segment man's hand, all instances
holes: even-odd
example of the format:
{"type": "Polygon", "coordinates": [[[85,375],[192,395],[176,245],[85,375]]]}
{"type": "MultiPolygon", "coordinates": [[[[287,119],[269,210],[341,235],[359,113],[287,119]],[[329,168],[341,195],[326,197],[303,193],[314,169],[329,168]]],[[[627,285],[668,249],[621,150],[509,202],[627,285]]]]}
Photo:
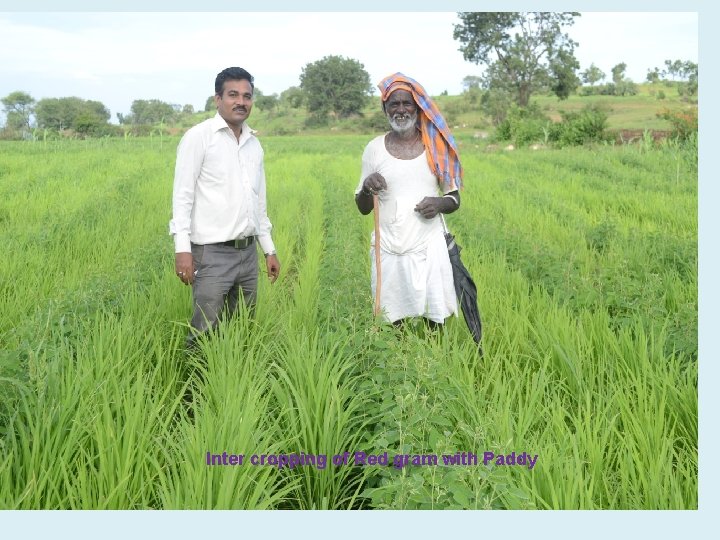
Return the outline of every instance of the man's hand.
{"type": "Polygon", "coordinates": [[[387,185],[385,180],[383,176],[376,172],[371,174],[364,180],[363,185],[363,191],[368,192],[376,193],[383,190],[387,189],[387,185]]]}
{"type": "Polygon", "coordinates": [[[192,254],[188,252],[180,252],[175,254],[175,273],[184,284],[189,285],[193,283],[194,279],[194,266],[192,256],[192,254]]]}
{"type": "Polygon", "coordinates": [[[266,260],[267,272],[271,283],[274,283],[278,277],[280,272],[280,263],[278,258],[276,254],[266,256],[266,260]]]}
{"type": "Polygon", "coordinates": [[[442,198],[438,197],[425,197],[421,202],[416,205],[415,210],[417,212],[425,219],[432,219],[441,212],[441,208],[443,204],[442,198]]]}
{"type": "Polygon", "coordinates": [[[357,206],[362,215],[366,215],[373,211],[373,194],[387,189],[387,185],[383,176],[376,172],[366,177],[363,182],[361,191],[356,195],[355,200],[357,206]]]}
{"type": "Polygon", "coordinates": [[[438,213],[449,214],[455,212],[460,206],[460,195],[456,189],[443,197],[425,197],[421,202],[416,205],[415,209],[424,219],[433,219],[438,213]]]}

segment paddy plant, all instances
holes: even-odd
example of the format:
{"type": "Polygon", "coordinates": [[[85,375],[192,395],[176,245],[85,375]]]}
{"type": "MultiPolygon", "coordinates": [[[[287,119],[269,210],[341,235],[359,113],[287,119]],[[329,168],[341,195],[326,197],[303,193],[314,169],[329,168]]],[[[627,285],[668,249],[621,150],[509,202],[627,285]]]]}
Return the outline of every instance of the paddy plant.
{"type": "Polygon", "coordinates": [[[367,136],[264,137],[269,213],[283,272],[272,286],[260,269],[259,302],[252,316],[244,310],[189,352],[184,348],[191,294],[174,276],[171,238],[167,235],[176,139],[142,139],[1,144],[0,221],[6,234],[8,255],[0,273],[0,508],[209,509],[411,509],[693,509],[698,505],[697,166],[690,148],[669,145],[638,148],[620,146],[498,153],[461,147],[466,176],[461,209],[447,220],[462,249],[463,260],[475,279],[484,328],[483,357],[478,356],[461,317],[451,318],[439,333],[412,322],[399,330],[372,318],[369,246],[372,219],[359,214],[352,199],[367,136]],[[213,464],[212,455],[332,455],[357,452],[391,456],[390,465],[276,466],[213,464]],[[453,456],[477,454],[478,465],[392,465],[392,456],[453,456]],[[533,468],[482,460],[486,454],[538,456],[533,468]]]}

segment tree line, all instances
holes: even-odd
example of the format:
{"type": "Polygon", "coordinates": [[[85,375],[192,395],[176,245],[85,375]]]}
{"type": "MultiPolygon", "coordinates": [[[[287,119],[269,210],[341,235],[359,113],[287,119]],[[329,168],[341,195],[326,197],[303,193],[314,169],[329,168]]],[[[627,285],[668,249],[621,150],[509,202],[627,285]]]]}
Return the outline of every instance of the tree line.
{"type": "MultiPolygon", "coordinates": [[[[594,63],[582,72],[573,51],[578,44],[570,39],[566,31],[581,14],[574,12],[460,12],[460,24],[453,25],[453,38],[458,41],[464,58],[484,68],[483,76],[467,76],[463,81],[464,89],[496,125],[503,121],[512,107],[527,108],[533,95],[541,92],[554,94],[561,100],[580,90],[581,95],[602,94],[623,96],[637,93],[636,84],[625,75],[626,64],[620,63],[612,68],[612,82],[596,85],[607,77],[594,63]]],[[[279,94],[264,95],[259,88],[255,89],[254,101],[257,108],[271,113],[281,107],[308,110],[307,125],[326,125],[330,120],[362,114],[374,90],[363,64],[354,59],[331,55],[303,66],[299,87],[291,87],[279,94]]],[[[36,102],[27,92],[16,91],[1,99],[6,117],[4,133],[25,135],[34,127],[56,131],[70,130],[81,135],[109,135],[117,126],[109,126],[110,112],[101,102],[73,97],[42,99],[36,102]]],[[[117,120],[123,126],[149,126],[173,124],[196,113],[192,105],[179,106],[153,99],[133,101],[130,114],[117,113],[117,120]]],[[[653,83],[665,80],[688,81],[681,87],[689,96],[697,93],[698,65],[688,61],[666,60],[664,69],[658,67],[648,70],[647,81],[653,83]]],[[[205,112],[214,110],[214,97],[209,95],[204,108],[205,112]]]]}

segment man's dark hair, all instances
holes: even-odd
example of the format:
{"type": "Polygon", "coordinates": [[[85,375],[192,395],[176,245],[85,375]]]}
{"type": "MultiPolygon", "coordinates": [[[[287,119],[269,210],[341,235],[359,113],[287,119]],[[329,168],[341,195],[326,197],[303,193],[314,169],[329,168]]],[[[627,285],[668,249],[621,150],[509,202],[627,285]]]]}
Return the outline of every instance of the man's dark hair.
{"type": "Polygon", "coordinates": [[[254,92],[254,77],[249,72],[242,68],[238,67],[229,67],[220,72],[217,76],[215,82],[215,95],[222,96],[224,83],[228,80],[247,80],[250,84],[254,92]]]}

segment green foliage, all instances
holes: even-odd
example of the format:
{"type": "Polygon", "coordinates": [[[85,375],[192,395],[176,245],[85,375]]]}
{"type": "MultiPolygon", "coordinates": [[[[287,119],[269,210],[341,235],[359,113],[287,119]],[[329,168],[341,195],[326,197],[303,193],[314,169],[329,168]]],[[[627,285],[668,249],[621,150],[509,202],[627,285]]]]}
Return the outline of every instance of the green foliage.
{"type": "Polygon", "coordinates": [[[615,84],[620,84],[624,80],[625,76],[625,71],[627,67],[626,63],[623,62],[616,65],[611,69],[612,75],[612,79],[615,84]]]}
{"type": "Polygon", "coordinates": [[[513,101],[512,95],[508,92],[497,89],[490,89],[481,96],[481,107],[484,113],[491,119],[491,123],[495,126],[500,125],[505,119],[510,108],[514,105],[516,105],[513,101]]]}
{"type": "Polygon", "coordinates": [[[647,81],[654,84],[655,83],[659,82],[661,77],[660,72],[658,68],[654,68],[653,70],[648,70],[648,72],[646,78],[647,81]]]}
{"type": "Polygon", "coordinates": [[[680,96],[684,95],[693,96],[697,94],[698,68],[698,64],[691,61],[673,60],[665,60],[664,64],[665,68],[661,70],[658,66],[648,71],[647,79],[649,82],[656,83],[662,81],[668,86],[676,85],[680,96]],[[666,77],[670,77],[669,81],[666,77]]]}
{"type": "Polygon", "coordinates": [[[292,109],[298,109],[304,106],[306,102],[306,96],[301,88],[293,86],[283,91],[280,95],[280,103],[292,109]]]}
{"type": "Polygon", "coordinates": [[[585,70],[581,73],[582,81],[592,86],[596,83],[602,80],[606,77],[605,73],[593,63],[585,70]]]}
{"type": "Polygon", "coordinates": [[[672,143],[644,148],[613,146],[488,153],[465,147],[463,158],[467,181],[462,210],[448,219],[463,248],[463,260],[476,279],[485,328],[483,358],[479,359],[461,318],[451,318],[439,333],[412,322],[400,330],[373,321],[368,249],[373,220],[356,212],[352,198],[359,174],[359,156],[369,136],[263,137],[273,234],[283,266],[282,277],[272,286],[261,278],[256,316],[240,313],[202,343],[197,357],[181,350],[192,298],[173,274],[172,240],[167,236],[168,178],[172,177],[175,145],[148,138],[2,142],[0,215],[7,257],[0,271],[0,335],[0,507],[7,509],[300,509],[318,508],[466,509],[698,509],[698,357],[697,146],[672,143]],[[536,468],[494,466],[355,466],[290,468],[207,466],[206,452],[246,453],[342,453],[437,454],[527,451],[540,456],[536,468]]]}
{"type": "Polygon", "coordinates": [[[376,110],[371,113],[367,114],[363,117],[362,124],[365,129],[369,132],[384,132],[389,130],[389,123],[386,114],[381,110],[376,110]]]}
{"type": "Polygon", "coordinates": [[[278,107],[279,101],[277,94],[272,94],[270,95],[261,95],[257,96],[254,100],[254,105],[261,110],[270,112],[274,111],[278,107]]]}
{"type": "Polygon", "coordinates": [[[518,146],[524,146],[530,143],[543,141],[545,137],[545,133],[551,123],[536,104],[532,104],[524,109],[513,104],[507,112],[505,119],[496,127],[495,138],[502,141],[511,141],[518,146]]]}
{"type": "Polygon", "coordinates": [[[479,89],[483,81],[482,77],[469,75],[464,77],[462,83],[463,87],[466,92],[474,89],[479,89]]]}
{"type": "Polygon", "coordinates": [[[0,100],[3,105],[3,110],[6,114],[6,127],[12,130],[21,130],[30,128],[30,119],[34,109],[35,99],[28,93],[21,91],[16,91],[9,94],[0,100]]]}
{"type": "Polygon", "coordinates": [[[556,57],[551,60],[549,65],[550,81],[549,88],[561,100],[566,99],[573,93],[580,84],[580,80],[575,73],[580,67],[579,63],[571,53],[565,50],[562,50],[557,53],[556,57]]]}
{"type": "Polygon", "coordinates": [[[669,59],[664,61],[665,68],[662,72],[663,77],[669,75],[674,82],[677,79],[690,81],[697,80],[698,76],[698,65],[692,61],[672,60],[669,59]]]}
{"type": "Polygon", "coordinates": [[[21,131],[30,127],[29,121],[30,123],[29,117],[18,111],[13,110],[6,112],[5,124],[5,128],[9,130],[17,131],[21,131]]]}
{"type": "Polygon", "coordinates": [[[562,122],[551,125],[549,140],[560,146],[574,146],[608,141],[609,137],[606,132],[608,115],[606,110],[600,106],[588,105],[578,112],[562,112],[562,122]]]}
{"type": "Polygon", "coordinates": [[[574,43],[562,29],[572,24],[579,13],[571,12],[460,12],[458,16],[462,22],[454,26],[453,37],[461,43],[461,50],[465,59],[478,64],[486,64],[485,86],[490,89],[501,89],[505,92],[511,92],[516,103],[522,107],[529,104],[531,95],[542,87],[550,86],[557,91],[559,96],[567,95],[574,83],[574,72],[579,66],[574,56],[574,43]]]}
{"type": "Polygon", "coordinates": [[[98,132],[99,130],[105,123],[100,120],[97,116],[86,112],[82,112],[73,119],[72,129],[81,134],[86,135],[92,134],[98,132]]]}
{"type": "Polygon", "coordinates": [[[82,119],[79,124],[86,125],[90,122],[94,125],[106,124],[110,117],[110,112],[101,102],[90,100],[85,100],[75,97],[66,97],[64,98],[47,98],[39,100],[34,108],[38,127],[56,130],[60,130],[73,128],[78,118],[82,119]]]}
{"type": "Polygon", "coordinates": [[[608,141],[609,137],[606,132],[608,114],[604,107],[593,105],[585,106],[581,111],[561,111],[562,122],[552,122],[541,110],[537,103],[533,103],[530,107],[521,108],[514,105],[510,107],[505,118],[496,128],[494,139],[501,141],[511,141],[514,145],[519,147],[534,143],[554,143],[558,146],[574,146],[597,142],[608,141]]]}
{"type": "Polygon", "coordinates": [[[675,110],[665,109],[658,113],[657,116],[671,123],[672,127],[672,136],[683,141],[687,140],[693,137],[697,137],[698,129],[698,107],[690,107],[682,110],[675,110]]]}
{"type": "Polygon", "coordinates": [[[353,59],[333,55],[324,57],[320,60],[305,65],[300,76],[301,87],[307,98],[308,111],[321,119],[331,115],[338,117],[345,117],[355,114],[359,114],[365,106],[372,88],[369,75],[365,70],[363,64],[353,59]]]}
{"type": "Polygon", "coordinates": [[[581,95],[586,96],[600,95],[615,96],[632,96],[638,94],[638,86],[632,81],[628,79],[623,79],[616,83],[610,83],[594,86],[583,86],[581,89],[581,95]]]}
{"type": "Polygon", "coordinates": [[[124,123],[143,125],[151,125],[163,122],[173,122],[178,113],[172,105],[157,99],[149,100],[134,100],[131,106],[131,115],[124,118],[124,123]]]}
{"type": "Polygon", "coordinates": [[[205,104],[204,111],[207,112],[214,111],[216,108],[215,95],[210,95],[207,99],[205,104]]]}

